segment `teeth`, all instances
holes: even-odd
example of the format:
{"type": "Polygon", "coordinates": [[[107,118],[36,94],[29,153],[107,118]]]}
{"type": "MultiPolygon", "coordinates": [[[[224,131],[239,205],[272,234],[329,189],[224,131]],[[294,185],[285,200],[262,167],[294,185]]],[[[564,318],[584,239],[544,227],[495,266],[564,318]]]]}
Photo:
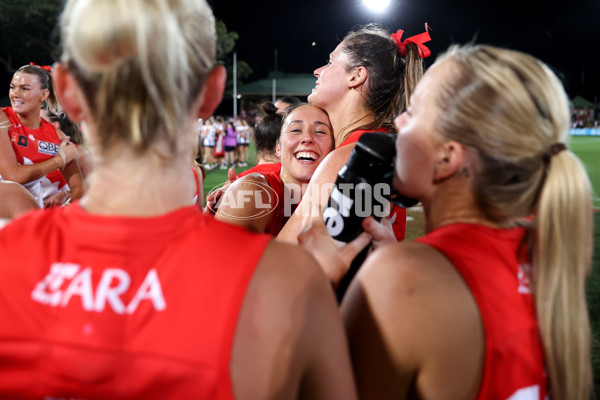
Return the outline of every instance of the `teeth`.
{"type": "Polygon", "coordinates": [[[298,159],[307,159],[313,161],[315,161],[318,157],[315,153],[311,152],[302,151],[297,153],[296,153],[295,157],[298,159]]]}

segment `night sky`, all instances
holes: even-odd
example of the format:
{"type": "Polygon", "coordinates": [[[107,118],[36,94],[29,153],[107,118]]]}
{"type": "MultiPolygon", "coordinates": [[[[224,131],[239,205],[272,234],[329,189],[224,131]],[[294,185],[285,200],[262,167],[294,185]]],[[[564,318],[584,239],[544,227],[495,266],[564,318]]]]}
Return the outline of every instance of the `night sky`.
{"type": "Polygon", "coordinates": [[[247,82],[264,78],[274,67],[277,48],[277,70],[287,72],[310,73],[327,61],[329,54],[349,30],[355,26],[376,21],[392,32],[402,28],[405,32],[402,39],[423,32],[425,21],[430,25],[432,41],[426,45],[432,50],[432,57],[426,60],[426,66],[431,64],[435,57],[453,43],[463,44],[472,41],[500,46],[528,52],[550,65],[561,78],[570,96],[582,95],[591,101],[600,100],[600,0],[578,0],[567,2],[535,0],[392,0],[387,12],[377,15],[367,10],[360,0],[255,0],[251,1],[209,0],[216,17],[226,23],[228,30],[237,32],[240,36],[236,44],[238,60],[248,61],[254,72],[247,82]]]}

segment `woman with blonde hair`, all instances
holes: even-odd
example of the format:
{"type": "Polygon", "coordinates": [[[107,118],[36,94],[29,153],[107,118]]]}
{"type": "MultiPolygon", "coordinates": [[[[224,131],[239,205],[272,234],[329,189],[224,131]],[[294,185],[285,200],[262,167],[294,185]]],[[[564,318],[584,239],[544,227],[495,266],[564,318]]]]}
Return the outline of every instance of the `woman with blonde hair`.
{"type": "MultiPolygon", "coordinates": [[[[590,269],[593,241],[591,185],[582,163],[566,146],[570,118],[568,99],[557,77],[541,61],[520,52],[481,45],[452,48],[429,69],[417,86],[408,110],[396,118],[397,135],[394,186],[401,193],[421,200],[426,218],[426,234],[421,238],[380,248],[369,257],[350,288],[342,305],[359,392],[363,398],[482,399],[540,400],[551,399],[589,400],[591,383],[589,321],[585,297],[585,279],[590,269]]],[[[301,236],[302,243],[322,246],[324,241],[315,239],[316,228],[301,236]]]]}
{"type": "Polygon", "coordinates": [[[68,207],[29,213],[0,229],[0,398],[144,398],[255,399],[296,398],[319,399],[356,399],[341,318],[329,285],[315,261],[302,249],[205,217],[190,201],[196,188],[190,167],[197,135],[197,118],[209,118],[221,100],[225,82],[225,68],[216,65],[216,37],[214,17],[204,0],[67,0],[61,19],[62,56],[54,76],[61,105],[74,121],[83,123],[94,165],[85,197],[68,207]]]}

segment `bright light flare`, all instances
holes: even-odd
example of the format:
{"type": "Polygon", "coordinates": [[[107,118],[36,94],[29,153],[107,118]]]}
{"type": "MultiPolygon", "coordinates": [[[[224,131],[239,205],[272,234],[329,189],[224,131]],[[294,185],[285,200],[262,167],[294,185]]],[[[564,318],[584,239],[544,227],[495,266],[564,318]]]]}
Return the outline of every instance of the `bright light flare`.
{"type": "Polygon", "coordinates": [[[390,2],[390,0],[363,0],[364,5],[373,12],[379,13],[385,11],[385,9],[389,6],[390,2]]]}

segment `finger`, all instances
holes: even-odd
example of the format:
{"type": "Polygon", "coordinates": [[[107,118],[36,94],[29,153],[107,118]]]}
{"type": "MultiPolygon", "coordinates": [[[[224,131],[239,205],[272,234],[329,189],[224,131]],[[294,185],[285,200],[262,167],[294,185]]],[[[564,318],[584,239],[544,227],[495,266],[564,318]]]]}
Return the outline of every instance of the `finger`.
{"type": "Polygon", "coordinates": [[[214,192],[210,192],[207,196],[207,203],[209,203],[213,201],[215,194],[214,196],[214,192]]]}
{"type": "Polygon", "coordinates": [[[234,168],[229,168],[228,173],[228,180],[231,182],[235,181],[237,178],[236,172],[235,172],[234,168]]]}
{"type": "Polygon", "coordinates": [[[372,239],[371,235],[363,231],[357,238],[347,244],[342,248],[341,255],[345,263],[349,265],[354,259],[364,248],[368,246],[372,239]]]}
{"type": "MultiPolygon", "coordinates": [[[[391,224],[389,224],[389,219],[387,225],[384,225],[384,223],[376,221],[374,218],[369,216],[363,220],[362,226],[364,230],[372,236],[374,241],[383,240],[389,238],[390,234],[392,230],[391,224]]],[[[382,221],[387,220],[387,218],[383,218],[382,221]]]]}
{"type": "Polygon", "coordinates": [[[392,223],[388,216],[384,218],[380,221],[384,228],[391,230],[393,230],[392,223]]]}

